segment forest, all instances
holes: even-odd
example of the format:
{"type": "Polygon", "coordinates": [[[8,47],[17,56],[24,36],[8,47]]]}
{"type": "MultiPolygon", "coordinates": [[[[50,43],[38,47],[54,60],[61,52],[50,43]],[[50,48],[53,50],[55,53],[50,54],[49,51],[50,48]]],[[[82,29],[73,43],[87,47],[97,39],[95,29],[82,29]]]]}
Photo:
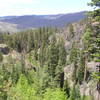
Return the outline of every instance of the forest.
{"type": "Polygon", "coordinates": [[[36,29],[31,29],[24,31],[23,31],[10,34],[8,33],[10,32],[0,33],[0,100],[100,100],[100,0],[91,0],[91,2],[87,4],[95,9],[86,13],[86,18],[76,23],[71,23],[62,29],[54,27],[43,27],[36,29]],[[77,25],[80,29],[77,29],[77,25]]]}

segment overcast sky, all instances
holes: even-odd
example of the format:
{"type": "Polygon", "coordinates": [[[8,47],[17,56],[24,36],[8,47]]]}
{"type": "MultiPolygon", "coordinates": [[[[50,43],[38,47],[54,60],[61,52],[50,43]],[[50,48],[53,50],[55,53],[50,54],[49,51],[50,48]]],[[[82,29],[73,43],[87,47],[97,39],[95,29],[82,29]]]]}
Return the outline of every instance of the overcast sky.
{"type": "Polygon", "coordinates": [[[92,0],[0,0],[0,16],[16,15],[31,15],[35,14],[39,15],[54,14],[69,13],[83,11],[90,10],[91,8],[92,7],[88,7],[87,4],[87,3],[91,1],[92,0]]]}

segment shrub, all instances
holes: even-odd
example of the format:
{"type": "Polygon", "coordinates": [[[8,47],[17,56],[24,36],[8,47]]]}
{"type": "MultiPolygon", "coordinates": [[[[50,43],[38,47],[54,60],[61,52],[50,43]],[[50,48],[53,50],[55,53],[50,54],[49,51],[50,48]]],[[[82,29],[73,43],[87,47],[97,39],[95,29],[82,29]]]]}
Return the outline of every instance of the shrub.
{"type": "Polygon", "coordinates": [[[67,100],[67,95],[66,97],[65,92],[58,88],[54,89],[49,89],[51,88],[47,89],[47,90],[44,94],[44,99],[42,100],[67,100]]]}
{"type": "Polygon", "coordinates": [[[3,56],[1,52],[0,53],[0,62],[4,61],[3,60],[3,56]]]}
{"type": "Polygon", "coordinates": [[[34,89],[35,88],[31,88],[33,87],[29,85],[27,80],[25,76],[23,75],[21,75],[19,80],[16,86],[11,88],[10,93],[9,91],[7,100],[37,100],[38,95],[36,98],[35,92],[36,93],[34,89]]]}

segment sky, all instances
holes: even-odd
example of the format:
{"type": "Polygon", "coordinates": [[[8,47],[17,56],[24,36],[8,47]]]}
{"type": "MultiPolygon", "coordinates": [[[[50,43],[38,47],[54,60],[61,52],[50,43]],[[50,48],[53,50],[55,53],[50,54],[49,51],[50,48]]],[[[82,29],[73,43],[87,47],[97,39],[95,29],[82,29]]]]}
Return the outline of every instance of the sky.
{"type": "Polygon", "coordinates": [[[91,10],[91,7],[87,6],[88,5],[86,4],[92,0],[0,0],[0,16],[4,16],[19,15],[35,15],[33,14],[40,15],[57,14],[70,13],[84,11],[91,10]]]}

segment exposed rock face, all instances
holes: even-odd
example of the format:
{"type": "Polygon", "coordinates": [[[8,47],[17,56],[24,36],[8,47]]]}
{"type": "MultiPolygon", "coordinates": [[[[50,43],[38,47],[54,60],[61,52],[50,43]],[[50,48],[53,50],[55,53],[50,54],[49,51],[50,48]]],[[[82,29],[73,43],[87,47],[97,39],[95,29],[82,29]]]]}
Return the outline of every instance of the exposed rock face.
{"type": "Polygon", "coordinates": [[[97,71],[99,69],[95,66],[99,66],[100,64],[99,62],[90,61],[92,62],[88,62],[86,63],[88,70],[94,72],[92,71],[97,71]]]}
{"type": "Polygon", "coordinates": [[[93,97],[93,100],[100,100],[100,95],[98,91],[97,90],[96,86],[95,81],[91,81],[88,83],[83,83],[80,87],[80,91],[82,95],[91,96],[93,97]]]}
{"type": "Polygon", "coordinates": [[[68,80],[70,87],[73,85],[72,76],[73,71],[74,69],[73,70],[74,66],[73,68],[74,64],[72,64],[67,66],[64,68],[64,80],[68,80]]]}
{"type": "MultiPolygon", "coordinates": [[[[92,96],[93,96],[93,100],[100,100],[100,94],[97,89],[97,82],[95,80],[91,79],[89,80],[87,81],[89,82],[83,82],[80,86],[80,91],[81,95],[92,96]]],[[[74,82],[72,80],[72,75],[74,68],[74,64],[73,64],[66,66],[64,69],[64,75],[65,73],[64,77],[65,75],[64,79],[67,80],[68,80],[70,88],[71,87],[72,87],[74,82]]],[[[100,63],[92,61],[90,62],[88,62],[86,63],[87,69],[90,73],[95,72],[99,71],[98,70],[98,68],[96,66],[100,65],[100,63]]]]}
{"type": "Polygon", "coordinates": [[[5,44],[0,44],[0,52],[1,52],[5,55],[7,55],[10,51],[9,47],[5,44]]]}
{"type": "Polygon", "coordinates": [[[100,25],[100,22],[95,22],[91,24],[93,25],[91,26],[96,26],[100,25]]]}

